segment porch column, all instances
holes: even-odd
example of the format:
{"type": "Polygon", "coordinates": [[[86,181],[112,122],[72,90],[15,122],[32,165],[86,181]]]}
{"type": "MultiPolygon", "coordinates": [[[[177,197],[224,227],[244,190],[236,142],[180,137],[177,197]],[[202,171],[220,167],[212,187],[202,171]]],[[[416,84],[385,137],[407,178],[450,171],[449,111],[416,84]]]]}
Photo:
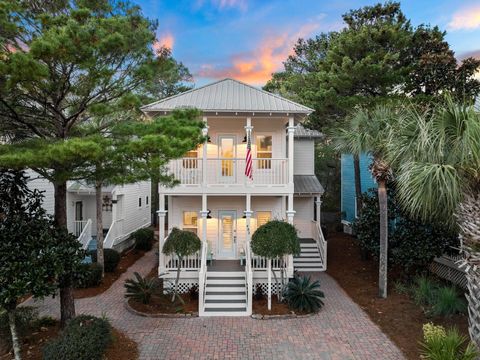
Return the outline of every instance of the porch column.
{"type": "Polygon", "coordinates": [[[207,244],[207,218],[208,214],[207,203],[207,196],[206,194],[202,194],[202,209],[200,212],[202,219],[202,241],[206,246],[207,244]]]}
{"type": "Polygon", "coordinates": [[[319,196],[317,196],[315,200],[316,210],[316,221],[319,226],[321,225],[321,203],[322,205],[321,197],[319,196]]]}
{"type": "MultiPolygon", "coordinates": [[[[208,139],[206,138],[203,144],[202,166],[202,187],[206,189],[207,181],[207,160],[208,152],[207,154],[208,146],[208,139]]],[[[202,131],[203,136],[206,137],[208,136],[208,130],[209,128],[207,124],[207,118],[208,117],[204,116],[203,121],[205,125],[202,131]]]]}
{"type": "Polygon", "coordinates": [[[294,214],[295,216],[296,211],[294,210],[293,203],[293,197],[294,199],[293,193],[289,193],[291,194],[288,194],[288,204],[286,214],[288,223],[293,224],[294,214]]]}
{"type": "MultiPolygon", "coordinates": [[[[247,117],[246,120],[246,126],[244,127],[245,131],[245,135],[247,138],[250,137],[250,141],[252,141],[251,137],[253,129],[253,127],[251,124],[251,117],[247,117]]],[[[251,183],[251,180],[246,176],[244,178],[245,180],[245,184],[250,183],[251,183]]],[[[252,161],[252,174],[253,172],[253,160],[252,161]]],[[[252,153],[252,157],[253,159],[253,154],[252,153]]],[[[248,139],[247,140],[248,142],[248,139]]]]}
{"type": "Polygon", "coordinates": [[[161,193],[159,195],[159,208],[158,212],[159,220],[159,275],[166,272],[165,257],[162,252],[163,246],[165,239],[165,219],[167,212],[165,209],[165,195],[161,193]]]}
{"type": "Polygon", "coordinates": [[[294,133],[295,131],[294,118],[290,116],[287,131],[288,129],[288,184],[291,188],[293,191],[294,181],[294,133]]]}
{"type": "Polygon", "coordinates": [[[251,226],[250,228],[251,222],[251,217],[253,213],[251,209],[251,194],[247,192],[246,197],[246,209],[244,212],[246,219],[246,247],[250,247],[251,233],[251,226]]]}

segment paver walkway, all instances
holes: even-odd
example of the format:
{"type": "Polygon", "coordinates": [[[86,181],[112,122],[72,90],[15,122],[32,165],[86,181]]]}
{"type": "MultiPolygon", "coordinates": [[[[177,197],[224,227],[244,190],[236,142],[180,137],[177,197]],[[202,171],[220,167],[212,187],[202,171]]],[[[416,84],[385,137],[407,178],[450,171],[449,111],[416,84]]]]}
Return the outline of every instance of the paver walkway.
{"type": "MultiPolygon", "coordinates": [[[[246,317],[161,318],[146,318],[133,315],[124,308],[124,280],[132,276],[134,270],[145,275],[151,270],[155,255],[153,250],[140,259],[108,290],[97,297],[77,300],[76,305],[77,313],[85,313],[100,316],[105,314],[114,326],[139,343],[140,359],[326,359],[330,360],[359,359],[372,360],[405,359],[400,351],[347,295],[333,279],[323,272],[312,275],[318,277],[326,296],[324,308],[314,316],[305,318],[282,320],[256,320],[246,317]]],[[[41,313],[59,317],[59,297],[36,302],[29,300],[24,304],[38,306],[41,313]]]]}

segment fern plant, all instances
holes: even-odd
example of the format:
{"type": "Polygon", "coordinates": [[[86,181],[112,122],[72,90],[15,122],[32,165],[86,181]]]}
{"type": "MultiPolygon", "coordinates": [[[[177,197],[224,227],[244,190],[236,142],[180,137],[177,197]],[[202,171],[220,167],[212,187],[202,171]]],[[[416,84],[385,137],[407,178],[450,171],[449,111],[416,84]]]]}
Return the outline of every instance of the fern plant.
{"type": "Polygon", "coordinates": [[[324,294],[320,289],[320,284],[318,280],[312,281],[310,277],[305,276],[301,277],[295,276],[288,284],[286,289],[285,298],[290,308],[297,311],[309,313],[316,312],[324,305],[323,300],[324,294]]]}
{"type": "Polygon", "coordinates": [[[126,289],[125,297],[140,302],[144,304],[149,304],[152,296],[158,292],[159,285],[156,279],[150,278],[144,278],[137,272],[134,273],[135,279],[126,279],[124,286],[126,289]]]}

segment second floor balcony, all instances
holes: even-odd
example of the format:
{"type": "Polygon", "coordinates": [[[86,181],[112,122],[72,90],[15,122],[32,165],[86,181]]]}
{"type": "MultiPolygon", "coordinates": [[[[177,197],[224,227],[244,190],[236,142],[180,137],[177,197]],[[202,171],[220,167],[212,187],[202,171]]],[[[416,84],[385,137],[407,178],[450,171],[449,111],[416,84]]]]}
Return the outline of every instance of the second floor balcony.
{"type": "Polygon", "coordinates": [[[252,158],[252,180],[245,175],[246,163],[246,159],[234,158],[207,158],[204,165],[204,158],[187,158],[176,159],[170,162],[168,168],[169,172],[179,181],[181,186],[200,186],[205,185],[205,187],[214,186],[231,185],[246,186],[283,186],[287,185],[289,180],[288,173],[288,158],[252,158]]]}

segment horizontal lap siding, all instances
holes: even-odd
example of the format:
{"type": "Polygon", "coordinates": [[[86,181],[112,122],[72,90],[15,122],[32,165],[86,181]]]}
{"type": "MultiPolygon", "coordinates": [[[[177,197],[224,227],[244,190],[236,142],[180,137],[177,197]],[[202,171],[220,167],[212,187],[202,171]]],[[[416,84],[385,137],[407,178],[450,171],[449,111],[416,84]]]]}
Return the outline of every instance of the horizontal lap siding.
{"type": "Polygon", "coordinates": [[[306,139],[294,139],[294,175],[314,175],[314,141],[306,139]]]}
{"type": "Polygon", "coordinates": [[[123,195],[123,206],[124,226],[123,231],[125,235],[147,224],[151,224],[151,182],[145,181],[116,187],[114,191],[117,195],[123,195]],[[138,198],[142,197],[142,206],[138,207],[138,198]],[[146,196],[149,196],[149,206],[146,205],[146,196]]]}
{"type": "Polygon", "coordinates": [[[296,212],[294,218],[294,224],[297,229],[300,238],[312,238],[312,222],[314,215],[314,197],[294,197],[294,209],[296,212]]]}

